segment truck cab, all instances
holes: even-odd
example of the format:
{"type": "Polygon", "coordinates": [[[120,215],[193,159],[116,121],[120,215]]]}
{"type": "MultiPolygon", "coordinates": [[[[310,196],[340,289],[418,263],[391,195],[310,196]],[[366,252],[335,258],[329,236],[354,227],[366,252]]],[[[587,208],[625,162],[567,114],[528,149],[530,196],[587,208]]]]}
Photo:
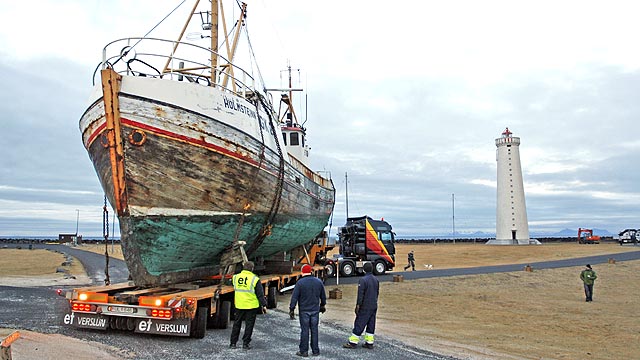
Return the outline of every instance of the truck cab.
{"type": "Polygon", "coordinates": [[[357,273],[363,273],[363,265],[368,262],[373,265],[373,273],[376,275],[381,275],[393,269],[395,265],[395,235],[392,230],[392,226],[387,222],[383,220],[375,220],[370,217],[366,216],[348,218],[345,226],[339,228],[339,240],[340,244],[339,253],[336,263],[342,276],[351,276],[357,273]]]}

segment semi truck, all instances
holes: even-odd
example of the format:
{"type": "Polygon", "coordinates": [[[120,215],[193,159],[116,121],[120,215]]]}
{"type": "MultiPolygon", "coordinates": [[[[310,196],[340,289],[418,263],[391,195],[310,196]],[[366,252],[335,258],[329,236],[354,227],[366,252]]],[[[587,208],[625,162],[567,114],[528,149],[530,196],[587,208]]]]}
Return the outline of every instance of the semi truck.
{"type": "Polygon", "coordinates": [[[390,224],[383,219],[376,220],[366,216],[347,218],[345,226],[339,228],[339,253],[332,259],[325,259],[326,276],[334,276],[340,270],[340,276],[351,276],[364,273],[363,269],[364,263],[372,263],[374,275],[382,275],[394,269],[395,263],[395,235],[390,224]]]}
{"type": "MultiPolygon", "coordinates": [[[[63,296],[68,300],[69,308],[62,321],[66,325],[80,328],[104,330],[108,329],[131,331],[137,333],[203,338],[207,329],[225,329],[233,317],[234,309],[233,305],[234,291],[231,281],[233,274],[246,257],[241,244],[227,253],[227,260],[222,264],[227,264],[230,271],[195,281],[153,287],[137,286],[133,281],[101,286],[92,286],[76,288],[65,291],[61,289],[57,290],[59,296],[63,296]]],[[[331,248],[327,243],[326,236],[320,236],[303,249],[296,249],[307,255],[297,259],[294,251],[281,254],[282,258],[273,257],[256,266],[256,271],[264,288],[268,309],[276,308],[278,292],[282,289],[292,287],[302,275],[300,268],[302,264],[307,263],[313,266],[313,275],[322,279],[326,277],[324,264],[316,264],[321,255],[312,257],[307,254],[322,254],[331,248]]]]}

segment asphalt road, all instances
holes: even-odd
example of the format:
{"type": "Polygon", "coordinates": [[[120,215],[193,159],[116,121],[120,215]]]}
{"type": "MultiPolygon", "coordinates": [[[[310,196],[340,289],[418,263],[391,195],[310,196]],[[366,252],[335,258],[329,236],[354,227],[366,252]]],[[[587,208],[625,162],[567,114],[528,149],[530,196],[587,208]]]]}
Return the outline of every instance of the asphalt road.
{"type": "MultiPolygon", "coordinates": [[[[490,266],[467,268],[445,269],[439,269],[424,271],[407,271],[403,272],[395,271],[391,274],[386,274],[377,277],[382,282],[393,280],[393,275],[403,275],[404,279],[411,280],[423,278],[444,277],[466,275],[472,275],[492,273],[522,271],[525,265],[529,265],[535,270],[579,266],[607,263],[610,257],[617,261],[640,260],[640,250],[638,251],[585,257],[551,261],[528,263],[490,266]]],[[[354,284],[358,282],[359,277],[342,277],[327,279],[325,285],[335,285],[337,280],[341,284],[354,284]]]]}
{"type": "MultiPolygon", "coordinates": [[[[104,331],[71,328],[62,324],[62,317],[67,311],[67,301],[55,293],[55,288],[46,287],[38,288],[21,288],[0,286],[0,327],[14,328],[46,333],[55,333],[86,340],[94,341],[121,349],[121,354],[132,354],[135,359],[157,359],[161,358],[182,359],[245,359],[248,357],[256,359],[289,359],[300,358],[294,355],[298,349],[299,329],[298,321],[289,320],[288,314],[278,310],[272,310],[267,314],[258,317],[252,339],[253,350],[228,349],[231,328],[223,330],[208,330],[204,339],[199,339],[146,335],[114,330],[104,331]]],[[[341,348],[352,329],[323,322],[321,317],[319,331],[321,355],[317,359],[356,359],[371,360],[372,356],[390,360],[411,359],[454,360],[456,359],[428,352],[385,337],[381,334],[376,335],[376,347],[372,350],[362,348],[352,349],[341,348]]],[[[35,245],[36,248],[47,248],[67,253],[81,261],[95,284],[104,284],[104,256],[59,245],[35,245]]],[[[109,273],[112,282],[126,281],[128,275],[124,262],[116,259],[110,259],[109,273]]],[[[9,243],[9,247],[18,246],[9,243]]]]}

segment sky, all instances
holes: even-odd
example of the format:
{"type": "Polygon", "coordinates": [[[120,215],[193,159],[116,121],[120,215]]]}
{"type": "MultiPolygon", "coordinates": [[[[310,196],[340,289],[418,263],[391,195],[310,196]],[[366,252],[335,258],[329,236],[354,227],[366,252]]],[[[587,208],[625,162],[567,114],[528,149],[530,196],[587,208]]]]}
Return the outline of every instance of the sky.
{"type": "MultiPolygon", "coordinates": [[[[247,27],[261,73],[270,87],[284,86],[283,71],[289,63],[294,70],[294,87],[306,88],[306,125],[313,169],[330,171],[337,191],[331,233],[346,222],[345,193],[348,187],[349,216],[367,215],[389,221],[398,235],[452,235],[495,232],[496,192],[496,140],[507,126],[521,140],[520,151],[530,233],[550,233],[583,227],[619,232],[627,228],[640,228],[639,133],[640,48],[637,44],[639,3],[628,1],[337,1],[309,2],[273,0],[248,0],[247,27]]],[[[145,35],[181,1],[155,0],[120,1],[116,0],[37,0],[0,3],[0,220],[0,236],[54,236],[77,231],[86,236],[101,236],[104,195],[81,139],[77,122],[88,104],[94,70],[100,61],[103,47],[113,39],[145,35]]],[[[184,18],[169,18],[150,35],[175,39],[184,18]]],[[[109,208],[109,221],[113,230],[113,211],[109,208]]],[[[176,13],[192,7],[187,2],[176,13]]]]}

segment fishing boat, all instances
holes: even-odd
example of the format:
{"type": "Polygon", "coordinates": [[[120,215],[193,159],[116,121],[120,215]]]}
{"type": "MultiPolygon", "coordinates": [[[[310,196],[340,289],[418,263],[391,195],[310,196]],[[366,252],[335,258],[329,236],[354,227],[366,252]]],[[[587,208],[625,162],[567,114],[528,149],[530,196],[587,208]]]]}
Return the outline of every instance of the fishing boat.
{"type": "Polygon", "coordinates": [[[231,28],[227,27],[222,2],[203,0],[204,10],[196,0],[176,41],[146,36],[115,40],[104,47],[102,59],[94,75],[94,88],[87,108],[79,122],[83,142],[110,203],[117,213],[120,226],[123,254],[133,281],[140,286],[158,285],[188,281],[221,273],[223,261],[233,249],[242,248],[247,258],[260,261],[312,241],[325,228],[334,205],[335,189],[329,173],[312,171],[309,164],[309,148],[306,138],[306,130],[299,122],[292,101],[295,88],[291,87],[269,91],[257,76],[239,65],[236,56],[241,36],[245,34],[246,4],[238,3],[239,16],[231,28]],[[199,18],[198,30],[208,32],[189,42],[189,32],[199,18]],[[274,91],[280,92],[278,112],[273,97],[274,91]]]}

